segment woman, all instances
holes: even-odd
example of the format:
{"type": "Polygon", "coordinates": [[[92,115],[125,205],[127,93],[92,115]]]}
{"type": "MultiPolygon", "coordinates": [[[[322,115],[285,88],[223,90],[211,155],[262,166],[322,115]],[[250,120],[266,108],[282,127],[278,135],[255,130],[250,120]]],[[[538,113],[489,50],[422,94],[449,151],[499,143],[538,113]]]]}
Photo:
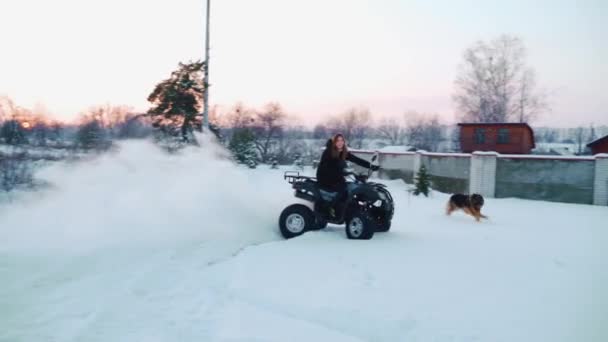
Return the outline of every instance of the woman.
{"type": "Polygon", "coordinates": [[[346,182],[344,178],[344,172],[346,168],[346,161],[352,162],[360,166],[376,171],[379,167],[353,155],[348,150],[345,139],[342,134],[337,134],[327,141],[326,148],[323,153],[317,169],[317,180],[322,189],[333,192],[339,192],[342,196],[346,194],[346,182]]]}

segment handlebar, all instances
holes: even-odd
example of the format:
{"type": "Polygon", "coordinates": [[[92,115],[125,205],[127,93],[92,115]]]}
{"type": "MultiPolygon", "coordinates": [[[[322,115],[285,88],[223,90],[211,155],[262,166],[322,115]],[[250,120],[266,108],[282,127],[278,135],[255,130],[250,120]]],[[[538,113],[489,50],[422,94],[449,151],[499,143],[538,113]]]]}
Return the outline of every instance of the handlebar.
{"type": "MultiPolygon", "coordinates": [[[[370,167],[367,173],[368,174],[357,174],[353,172],[348,172],[348,171],[344,173],[344,176],[353,176],[357,181],[364,182],[369,178],[370,178],[374,170],[370,167]]],[[[372,157],[370,162],[370,166],[374,165],[373,164],[377,159],[379,155],[377,151],[372,157]]],[[[378,164],[378,169],[380,169],[379,166],[378,164]]]]}

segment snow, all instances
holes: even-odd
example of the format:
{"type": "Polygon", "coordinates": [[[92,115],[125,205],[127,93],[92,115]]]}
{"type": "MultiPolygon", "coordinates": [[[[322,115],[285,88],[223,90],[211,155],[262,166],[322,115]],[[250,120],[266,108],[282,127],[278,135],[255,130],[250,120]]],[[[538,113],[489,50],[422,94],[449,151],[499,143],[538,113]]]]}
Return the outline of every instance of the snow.
{"type": "Polygon", "coordinates": [[[578,148],[577,144],[573,143],[556,143],[536,142],[536,148],[532,152],[540,153],[544,153],[553,152],[558,153],[561,155],[574,155],[578,148]]]}
{"type": "Polygon", "coordinates": [[[576,160],[585,161],[583,160],[591,161],[595,160],[595,156],[569,156],[549,155],[545,155],[523,154],[499,154],[497,155],[499,158],[516,159],[527,159],[550,160],[576,160]]]}
{"type": "Polygon", "coordinates": [[[73,159],[83,157],[86,155],[81,151],[76,151],[65,148],[42,147],[24,146],[13,146],[4,144],[0,144],[0,156],[7,156],[25,154],[27,155],[27,159],[32,160],[54,160],[73,159]]]}
{"type": "Polygon", "coordinates": [[[499,154],[499,153],[492,151],[475,151],[471,154],[475,155],[488,156],[498,156],[499,154]]]}
{"type": "Polygon", "coordinates": [[[379,149],[377,150],[383,153],[408,153],[415,154],[415,152],[409,151],[413,148],[411,146],[401,145],[395,145],[397,146],[389,145],[391,146],[386,146],[379,149]]]}
{"type": "MultiPolygon", "coordinates": [[[[470,158],[472,154],[466,153],[456,153],[450,152],[446,153],[436,152],[423,152],[422,154],[426,156],[448,157],[459,157],[470,158]]],[[[477,152],[473,153],[476,154],[480,154],[477,152]]],[[[485,154],[488,155],[492,155],[490,151],[490,154],[485,154]]],[[[482,152],[482,154],[483,154],[487,152],[482,152]]]]}
{"type": "Polygon", "coordinates": [[[604,207],[508,199],[486,199],[484,210],[491,220],[479,223],[459,212],[447,218],[443,212],[448,195],[434,192],[430,198],[410,196],[400,181],[386,182],[396,200],[396,215],[391,233],[377,233],[371,241],[347,241],[342,227],[334,226],[287,241],[278,236],[277,220],[282,208],[295,201],[282,172],[263,165],[252,171],[229,163],[220,149],[191,150],[171,158],[146,143],[127,142],[119,151],[85,163],[54,165],[39,174],[55,187],[40,193],[24,195],[9,206],[0,206],[0,341],[460,341],[608,341],[608,259],[608,208],[604,207]]]}

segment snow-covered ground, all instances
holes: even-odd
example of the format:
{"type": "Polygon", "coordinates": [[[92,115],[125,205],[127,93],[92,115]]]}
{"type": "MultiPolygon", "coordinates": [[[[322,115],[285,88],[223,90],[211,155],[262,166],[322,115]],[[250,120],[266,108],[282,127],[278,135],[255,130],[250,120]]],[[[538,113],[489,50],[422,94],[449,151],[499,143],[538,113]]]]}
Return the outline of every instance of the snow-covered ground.
{"type": "MultiPolygon", "coordinates": [[[[538,154],[549,154],[570,155],[574,155],[578,152],[578,148],[577,144],[563,143],[555,143],[537,142],[533,153],[538,154]]],[[[586,147],[586,143],[582,145],[583,151],[586,147]]]]}
{"type": "Polygon", "coordinates": [[[491,219],[481,224],[460,213],[448,218],[443,214],[447,195],[436,193],[430,198],[409,197],[401,182],[388,182],[397,204],[393,231],[375,235],[371,241],[348,241],[342,228],[335,226],[286,241],[278,235],[277,220],[282,208],[295,200],[281,170],[237,168],[221,158],[220,150],[190,151],[181,156],[168,157],[142,142],[125,144],[121,151],[84,164],[54,165],[39,175],[56,186],[39,194],[25,194],[8,206],[0,206],[0,341],[510,341],[608,341],[608,208],[507,199],[487,199],[484,211],[491,219]]]}

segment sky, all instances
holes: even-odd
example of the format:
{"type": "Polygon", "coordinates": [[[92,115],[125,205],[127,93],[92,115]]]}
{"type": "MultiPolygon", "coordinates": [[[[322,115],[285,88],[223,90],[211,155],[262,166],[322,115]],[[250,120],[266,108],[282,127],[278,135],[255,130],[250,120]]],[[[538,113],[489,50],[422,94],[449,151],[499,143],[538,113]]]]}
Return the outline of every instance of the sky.
{"type": "MultiPolygon", "coordinates": [[[[313,122],[354,107],[367,106],[375,116],[397,116],[409,110],[439,114],[446,123],[455,122],[455,109],[451,98],[454,88],[453,82],[464,50],[478,40],[489,40],[501,34],[511,34],[522,38],[528,50],[528,64],[536,69],[538,83],[549,96],[551,111],[543,114],[534,124],[561,127],[592,124],[608,124],[608,36],[608,2],[601,0],[574,1],[554,0],[529,1],[401,0],[212,0],[211,18],[210,105],[228,108],[238,101],[257,108],[270,101],[279,101],[288,112],[313,122]]],[[[131,0],[0,0],[0,94],[7,95],[23,106],[44,106],[57,118],[68,120],[76,118],[79,112],[92,105],[108,103],[130,105],[142,111],[148,109],[147,97],[156,83],[166,78],[179,62],[203,59],[205,0],[158,0],[146,2],[131,0]]]]}

